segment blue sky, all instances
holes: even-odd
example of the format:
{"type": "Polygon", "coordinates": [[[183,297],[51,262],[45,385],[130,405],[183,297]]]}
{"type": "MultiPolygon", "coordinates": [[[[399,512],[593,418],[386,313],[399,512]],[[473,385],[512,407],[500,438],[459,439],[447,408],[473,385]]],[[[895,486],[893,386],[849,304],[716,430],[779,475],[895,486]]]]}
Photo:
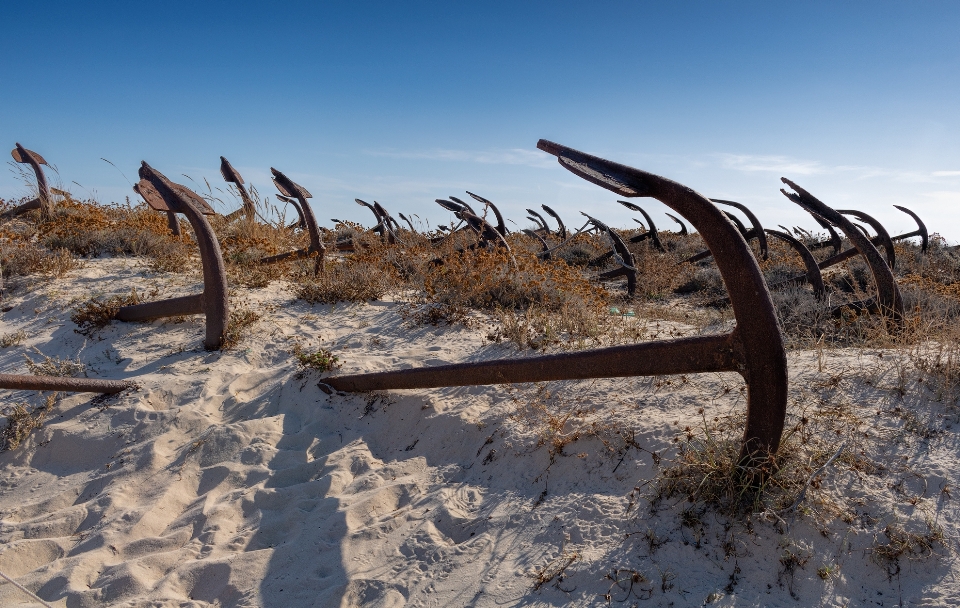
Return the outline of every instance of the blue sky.
{"type": "MultiPolygon", "coordinates": [[[[0,144],[11,149],[16,140],[57,166],[62,183],[78,194],[94,193],[104,203],[134,196],[123,176],[100,158],[108,158],[132,181],[143,159],[176,181],[192,185],[183,175],[221,187],[218,156],[225,155],[260,193],[274,195],[268,168],[276,166],[311,191],[317,218],[372,219],[353,199],[377,200],[393,212],[416,213],[436,224],[450,217],[431,201],[470,190],[497,202],[509,217],[526,225],[524,208],[550,204],[573,224],[581,209],[621,227],[633,224],[613,195],[574,177],[534,146],[543,137],[675,179],[709,196],[738,200],[751,206],[765,224],[814,225],[779,193],[781,175],[789,177],[835,208],[855,207],[879,217],[891,231],[913,230],[912,221],[890,205],[908,205],[953,243],[960,240],[960,5],[954,2],[501,2],[289,3],[281,7],[262,2],[42,4],[5,0],[0,25],[0,144]]],[[[0,196],[10,198],[27,193],[13,171],[0,171],[0,196]]],[[[659,224],[669,227],[662,203],[640,200],[659,224]]]]}

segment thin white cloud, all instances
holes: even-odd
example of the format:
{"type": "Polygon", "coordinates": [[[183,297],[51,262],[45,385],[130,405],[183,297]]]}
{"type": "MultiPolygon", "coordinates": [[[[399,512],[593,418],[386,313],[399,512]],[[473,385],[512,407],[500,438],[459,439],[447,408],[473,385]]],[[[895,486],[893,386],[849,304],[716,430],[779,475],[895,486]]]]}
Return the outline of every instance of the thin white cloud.
{"type": "Polygon", "coordinates": [[[415,151],[368,150],[364,153],[375,156],[404,159],[416,159],[495,164],[520,165],[540,168],[551,167],[556,163],[553,157],[538,151],[514,148],[507,149],[480,151],[443,149],[415,151]]]}
{"type": "Polygon", "coordinates": [[[747,172],[771,172],[783,174],[806,175],[817,174],[827,172],[827,168],[817,161],[810,161],[794,159],[784,156],[770,156],[735,154],[718,154],[722,166],[729,169],[747,172]]]}
{"type": "Polygon", "coordinates": [[[719,159],[719,163],[722,168],[745,172],[768,172],[783,175],[804,175],[841,174],[859,180],[882,177],[908,182],[936,182],[944,178],[960,177],[960,171],[908,171],[861,165],[828,165],[818,161],[792,158],[788,156],[720,153],[713,156],[719,159]]]}

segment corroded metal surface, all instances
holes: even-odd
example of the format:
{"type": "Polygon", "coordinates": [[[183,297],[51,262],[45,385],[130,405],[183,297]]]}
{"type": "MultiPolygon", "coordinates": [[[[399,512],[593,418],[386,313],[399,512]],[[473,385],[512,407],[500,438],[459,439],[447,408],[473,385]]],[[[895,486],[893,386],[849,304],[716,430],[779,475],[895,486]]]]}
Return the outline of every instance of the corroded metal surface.
{"type": "MultiPolygon", "coordinates": [[[[860,233],[844,215],[831,208],[787,178],[780,179],[796,192],[794,193],[781,189],[782,193],[789,199],[803,208],[816,214],[841,229],[870,266],[878,291],[877,305],[887,321],[888,330],[895,333],[902,332],[904,325],[904,308],[901,294],[891,271],[872,242],[860,233]]],[[[824,268],[824,262],[820,262],[819,267],[824,268]]]]}
{"type": "Polygon", "coordinates": [[[630,239],[630,242],[640,242],[649,238],[657,249],[662,252],[665,250],[660,240],[656,226],[651,217],[644,209],[637,205],[624,201],[617,201],[622,205],[643,215],[649,228],[645,233],[637,236],[630,239]]]}
{"type": "MultiPolygon", "coordinates": [[[[882,245],[886,254],[887,262],[891,269],[895,269],[896,262],[895,255],[895,250],[889,234],[881,223],[871,216],[861,211],[855,210],[837,210],[837,212],[845,215],[849,215],[869,224],[877,234],[873,241],[875,245],[882,245]]],[[[863,230],[866,237],[871,238],[867,232],[863,230]]]]}
{"type": "Polygon", "coordinates": [[[323,263],[326,247],[322,241],[316,219],[309,204],[306,199],[312,197],[306,189],[294,182],[284,174],[274,168],[271,168],[274,183],[279,191],[285,196],[295,198],[299,204],[295,205],[300,213],[301,222],[305,223],[310,242],[309,247],[259,259],[259,263],[267,264],[295,258],[315,256],[314,274],[319,274],[323,268],[323,263]]]}
{"type": "Polygon", "coordinates": [[[118,311],[116,318],[123,321],[128,321],[196,313],[204,313],[206,322],[206,331],[204,346],[207,350],[219,349],[223,343],[226,333],[229,316],[229,306],[226,273],[219,245],[214,232],[204,216],[204,210],[196,201],[204,202],[201,198],[184,186],[172,182],[144,161],[139,171],[140,181],[135,188],[147,201],[160,199],[169,212],[182,213],[190,223],[196,236],[201,258],[204,288],[202,294],[122,307],[118,311]]]}
{"type": "Polygon", "coordinates": [[[497,224],[495,227],[500,234],[505,236],[509,233],[505,225],[504,219],[501,213],[494,203],[485,198],[471,192],[467,191],[467,194],[479,202],[490,208],[493,212],[497,220],[497,224]]]}
{"type": "Polygon", "coordinates": [[[563,222],[558,213],[556,212],[550,207],[545,204],[541,204],[541,208],[558,222],[558,234],[560,239],[565,240],[567,237],[567,231],[563,222]]]}
{"type": "Polygon", "coordinates": [[[901,240],[917,236],[921,236],[921,251],[925,253],[928,247],[929,235],[925,225],[917,214],[905,207],[898,205],[894,205],[895,208],[909,215],[914,219],[918,226],[917,230],[892,237],[890,238],[893,240],[901,240]]]}
{"type": "Polygon", "coordinates": [[[687,235],[688,233],[687,227],[682,220],[671,214],[666,213],[667,216],[680,225],[680,230],[678,234],[682,236],[687,235]]]}
{"type": "Polygon", "coordinates": [[[239,173],[229,162],[225,157],[220,156],[221,161],[220,172],[226,182],[231,183],[238,189],[242,202],[242,208],[228,215],[226,219],[232,219],[241,213],[245,216],[248,221],[254,221],[256,216],[256,211],[255,206],[244,185],[244,181],[239,173]]]}
{"type": "Polygon", "coordinates": [[[763,228],[755,214],[748,208],[744,205],[738,202],[728,200],[716,199],[711,199],[712,202],[733,207],[741,211],[747,217],[753,227],[744,234],[747,241],[755,237],[758,241],[761,257],[764,260],[768,259],[768,246],[765,233],[763,228]]]}
{"type": "Polygon", "coordinates": [[[52,391],[75,392],[88,392],[114,394],[137,385],[131,381],[51,376],[43,376],[8,374],[0,374],[0,389],[52,391]]]}
{"type": "Polygon", "coordinates": [[[307,222],[299,202],[294,198],[279,194],[276,198],[292,206],[296,211],[298,215],[298,221],[286,227],[289,231],[298,228],[302,230],[307,230],[307,222]]]}
{"type": "Polygon", "coordinates": [[[47,180],[41,166],[48,164],[42,156],[25,148],[21,144],[16,143],[11,155],[15,162],[30,165],[34,172],[37,180],[38,197],[24,204],[9,210],[0,217],[5,218],[12,217],[33,209],[40,209],[42,214],[47,217],[51,216],[53,211],[52,200],[47,180]]]}
{"type": "Polygon", "coordinates": [[[635,264],[634,257],[619,234],[603,222],[585,213],[581,212],[589,221],[595,227],[606,234],[611,241],[612,249],[608,256],[614,258],[620,267],[599,275],[600,280],[606,280],[623,276],[627,278],[627,291],[629,296],[633,296],[636,290],[637,282],[637,271],[635,264]]]}
{"type": "MultiPolygon", "coordinates": [[[[708,199],[712,202],[734,207],[739,209],[745,213],[753,226],[749,231],[738,217],[731,213],[724,211],[721,212],[738,230],[747,242],[757,238],[760,245],[761,258],[766,260],[768,256],[768,247],[764,231],[759,221],[754,214],[741,204],[736,202],[717,199],[708,199]]],[[[694,263],[714,256],[709,248],[680,261],[680,264],[694,263]]]]}
{"type": "Polygon", "coordinates": [[[625,197],[651,196],[663,202],[691,222],[717,256],[717,265],[733,298],[733,309],[738,322],[735,331],[724,335],[661,341],[526,359],[513,359],[374,373],[331,377],[325,381],[338,390],[379,390],[395,388],[418,388],[634,375],[651,375],[719,371],[737,371],[746,378],[748,389],[747,420],[741,457],[743,464],[758,464],[777,450],[783,429],[787,392],[787,372],[786,357],[773,304],[759,268],[744,239],[709,200],[683,185],[658,176],[583,153],[542,139],[537,147],[556,156],[561,165],[582,178],[625,197]]]}
{"type": "MultiPolygon", "coordinates": [[[[804,263],[806,270],[805,281],[811,284],[818,299],[822,299],[825,295],[825,287],[820,269],[816,260],[810,250],[800,241],[788,233],[769,229],[766,229],[766,233],[779,239],[789,244],[801,257],[804,263]]],[[[779,283],[769,286],[771,290],[790,285],[798,285],[803,283],[794,279],[788,279],[779,283]]]]}

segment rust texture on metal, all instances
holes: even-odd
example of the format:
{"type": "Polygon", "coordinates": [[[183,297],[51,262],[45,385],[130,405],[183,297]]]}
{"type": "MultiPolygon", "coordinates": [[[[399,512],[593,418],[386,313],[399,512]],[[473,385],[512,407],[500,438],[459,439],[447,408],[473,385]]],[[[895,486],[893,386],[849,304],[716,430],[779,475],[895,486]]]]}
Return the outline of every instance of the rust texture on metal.
{"type": "Polygon", "coordinates": [[[734,201],[718,199],[711,199],[712,202],[733,207],[741,211],[747,217],[751,224],[752,228],[743,235],[748,241],[755,237],[758,241],[761,257],[764,261],[768,259],[768,246],[764,229],[755,214],[746,206],[741,203],[734,201]]]}
{"type": "Polygon", "coordinates": [[[529,219],[534,219],[548,235],[552,233],[551,229],[543,216],[542,216],[536,211],[532,209],[526,209],[527,212],[533,216],[529,219]]]}
{"type": "MultiPolygon", "coordinates": [[[[805,209],[813,212],[840,229],[853,244],[858,252],[864,257],[871,269],[878,290],[877,305],[887,321],[888,330],[894,333],[902,332],[904,325],[904,311],[902,297],[893,274],[879,252],[870,240],[861,234],[845,216],[825,204],[808,192],[787,178],[781,178],[782,182],[789,186],[794,192],[781,191],[788,199],[805,209]]],[[[818,265],[821,269],[825,268],[823,261],[818,265]]]]}
{"type": "Polygon", "coordinates": [[[279,194],[276,198],[292,206],[296,211],[298,215],[298,221],[286,227],[289,231],[298,228],[302,230],[307,230],[307,222],[300,205],[295,198],[290,197],[279,194]]]}
{"type": "Polygon", "coordinates": [[[226,333],[229,316],[229,303],[225,267],[217,239],[197,200],[203,200],[186,187],[172,182],[144,161],[139,170],[140,181],[136,190],[147,200],[161,198],[169,211],[184,214],[194,230],[200,251],[204,288],[201,294],[170,299],[161,301],[121,307],[115,317],[122,321],[134,321],[162,317],[201,313],[205,315],[206,327],[204,346],[207,350],[216,350],[222,346],[226,333]]]}
{"type": "Polygon", "coordinates": [[[684,236],[688,234],[687,227],[684,222],[672,214],[666,213],[666,215],[672,219],[672,220],[680,225],[680,230],[678,233],[679,235],[684,236]]]}
{"type": "Polygon", "coordinates": [[[170,208],[157,191],[147,182],[146,186],[141,188],[139,183],[134,185],[133,190],[142,197],[149,207],[155,210],[165,213],[167,220],[168,226],[174,236],[183,236],[176,213],[170,208]]]}
{"type": "MultiPolygon", "coordinates": [[[[724,217],[735,226],[747,242],[757,238],[760,245],[761,258],[765,260],[768,255],[768,249],[764,231],[755,215],[739,203],[731,201],[720,201],[717,199],[708,199],[712,202],[732,206],[745,211],[745,213],[753,225],[752,229],[748,230],[739,218],[730,212],[721,211],[724,217]]],[[[708,248],[681,261],[679,264],[694,263],[713,257],[712,251],[708,248]]]]}
{"type": "Polygon", "coordinates": [[[736,215],[732,213],[727,211],[723,211],[724,215],[736,226],[738,230],[744,237],[746,240],[748,232],[745,226],[742,222],[736,215]]]}
{"type": "Polygon", "coordinates": [[[514,359],[335,377],[325,381],[338,390],[374,390],[554,380],[632,375],[651,375],[735,370],[745,377],[748,386],[747,419],[741,456],[743,464],[756,464],[776,451],[782,434],[787,398],[787,372],[786,357],[775,310],[758,265],[744,239],[709,200],[683,185],[655,175],[580,152],[545,140],[539,140],[538,148],[556,156],[562,166],[586,180],[626,197],[650,196],[659,200],[690,221],[717,255],[717,265],[733,299],[733,310],[738,324],[733,332],[723,335],[661,341],[526,359],[514,359]]]}
{"type": "Polygon", "coordinates": [[[47,180],[41,166],[48,164],[42,156],[23,147],[20,143],[16,143],[11,155],[15,162],[30,165],[35,174],[37,182],[38,197],[7,211],[0,215],[0,219],[5,219],[13,217],[34,209],[39,209],[44,216],[51,217],[53,210],[53,204],[47,180]]]}
{"type": "Polygon", "coordinates": [[[88,392],[114,394],[137,385],[132,381],[66,377],[54,376],[43,376],[8,374],[0,374],[0,389],[76,392],[88,392]]]}
{"type": "MultiPolygon", "coordinates": [[[[822,299],[825,295],[825,286],[823,282],[821,271],[815,258],[810,250],[799,240],[788,233],[769,229],[765,229],[766,233],[779,239],[789,244],[800,256],[805,266],[806,270],[805,281],[811,284],[818,299],[822,299]]],[[[769,286],[771,290],[790,285],[799,285],[804,282],[793,279],[788,279],[779,283],[769,286]]]]}
{"type": "Polygon", "coordinates": [[[627,277],[627,292],[630,297],[635,294],[637,283],[637,272],[634,257],[619,234],[603,222],[585,213],[581,212],[593,226],[605,233],[611,241],[612,251],[608,253],[620,267],[600,274],[599,279],[606,280],[621,277],[627,277]]]}
{"type": "MultiPolygon", "coordinates": [[[[842,246],[842,240],[832,225],[816,213],[809,212],[816,222],[829,233],[830,238],[813,244],[807,248],[812,251],[828,247],[834,248],[834,255],[840,253],[842,246]]],[[[812,237],[808,232],[808,238],[812,237]]]]}
{"type": "Polygon", "coordinates": [[[222,176],[225,181],[234,185],[239,192],[242,203],[242,208],[228,215],[226,219],[232,219],[242,213],[248,221],[254,221],[256,217],[256,210],[255,205],[249,194],[244,186],[244,181],[239,173],[229,162],[224,156],[220,156],[221,161],[220,170],[222,176]]]}
{"type": "Polygon", "coordinates": [[[911,216],[917,224],[918,228],[917,230],[891,237],[892,240],[901,240],[917,236],[921,237],[921,250],[924,254],[928,247],[929,236],[927,228],[918,215],[906,207],[898,205],[894,205],[895,208],[911,216]]]}
{"type": "Polygon", "coordinates": [[[641,213],[647,222],[648,230],[643,234],[637,236],[630,239],[630,242],[640,242],[649,238],[658,251],[664,252],[665,250],[659,238],[659,234],[655,224],[650,215],[644,209],[637,205],[624,201],[617,201],[622,205],[630,209],[641,213]]]}
{"type": "Polygon", "coordinates": [[[886,254],[887,262],[891,269],[895,269],[896,262],[895,255],[895,249],[889,234],[881,223],[871,216],[861,211],[855,210],[837,210],[837,212],[846,215],[852,216],[870,225],[877,234],[874,238],[864,229],[862,230],[867,237],[872,239],[873,245],[882,245],[886,254]]]}
{"type": "Polygon", "coordinates": [[[535,239],[539,242],[542,248],[541,252],[538,255],[541,259],[548,260],[552,259],[550,247],[540,234],[532,230],[527,229],[523,229],[522,232],[535,239]]]}
{"type": "Polygon", "coordinates": [[[567,237],[567,231],[563,222],[559,214],[550,207],[545,204],[541,204],[542,209],[548,214],[555,219],[558,223],[558,235],[561,240],[565,240],[567,237]]]}
{"type": "Polygon", "coordinates": [[[417,232],[412,223],[410,219],[402,213],[398,212],[398,216],[404,221],[408,224],[409,228],[412,233],[417,234],[417,232]]]}
{"type": "Polygon", "coordinates": [[[305,248],[259,259],[259,263],[266,264],[273,263],[285,260],[306,257],[314,256],[314,275],[319,274],[323,269],[323,264],[326,247],[322,241],[316,219],[309,204],[306,199],[312,197],[306,189],[291,180],[285,174],[271,167],[274,183],[279,191],[285,196],[295,198],[299,204],[298,209],[300,211],[301,221],[305,223],[309,238],[310,244],[305,248]]]}
{"type": "Polygon", "coordinates": [[[377,214],[379,214],[384,224],[388,238],[388,242],[391,244],[402,242],[396,232],[401,228],[397,222],[392,216],[381,204],[374,200],[374,208],[377,214]]]}
{"type": "Polygon", "coordinates": [[[509,232],[505,225],[504,219],[499,209],[492,202],[485,198],[471,192],[466,191],[468,195],[472,197],[472,198],[490,208],[496,218],[497,222],[496,229],[501,235],[506,236],[509,232]]]}

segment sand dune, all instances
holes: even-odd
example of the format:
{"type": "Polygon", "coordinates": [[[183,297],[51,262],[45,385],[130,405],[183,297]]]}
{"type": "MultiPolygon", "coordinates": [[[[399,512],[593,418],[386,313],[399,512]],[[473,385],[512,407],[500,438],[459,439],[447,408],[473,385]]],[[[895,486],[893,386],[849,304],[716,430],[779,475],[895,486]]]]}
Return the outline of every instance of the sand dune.
{"type": "MultiPolygon", "coordinates": [[[[138,324],[114,322],[90,340],[74,332],[70,307],[95,294],[127,293],[132,286],[178,295],[196,279],[148,274],[132,260],[90,260],[63,279],[22,288],[6,301],[0,335],[23,329],[29,338],[21,345],[0,350],[0,371],[24,373],[24,353],[81,359],[90,376],[135,379],[140,387],[111,398],[69,394],[57,402],[45,425],[17,449],[0,453],[0,570],[53,606],[421,606],[764,605],[957,605],[960,588],[952,550],[956,543],[958,511],[948,489],[957,483],[956,411],[917,392],[900,397],[890,390],[899,355],[862,350],[790,353],[791,409],[809,397],[834,402],[874,422],[867,432],[884,436],[890,465],[882,474],[839,463],[825,474],[806,504],[814,511],[736,521],[706,512],[688,513],[686,501],[673,499],[651,509],[646,496],[681,427],[743,408],[742,381],[736,374],[710,374],[671,381],[654,378],[420,390],[366,395],[325,394],[318,373],[300,370],[290,352],[294,340],[332,348],[349,372],[492,358],[513,352],[509,346],[485,343],[483,327],[407,327],[393,302],[315,307],[293,300],[283,283],[242,294],[265,314],[238,348],[223,352],[203,351],[201,318],[138,324]],[[894,566],[880,564],[872,551],[889,525],[915,526],[927,520],[942,529],[945,538],[931,557],[906,556],[894,566]],[[570,416],[553,430],[529,405],[539,399],[570,416]],[[849,505],[853,519],[823,515],[828,504],[849,505]],[[913,418],[873,415],[897,407],[915,412],[913,418]],[[925,438],[909,429],[917,420],[937,432],[925,438]],[[625,445],[617,432],[629,432],[645,452],[625,445]]],[[[12,585],[0,583],[0,606],[39,605],[12,585]]],[[[4,404],[40,399],[31,393],[3,393],[4,404]]]]}

